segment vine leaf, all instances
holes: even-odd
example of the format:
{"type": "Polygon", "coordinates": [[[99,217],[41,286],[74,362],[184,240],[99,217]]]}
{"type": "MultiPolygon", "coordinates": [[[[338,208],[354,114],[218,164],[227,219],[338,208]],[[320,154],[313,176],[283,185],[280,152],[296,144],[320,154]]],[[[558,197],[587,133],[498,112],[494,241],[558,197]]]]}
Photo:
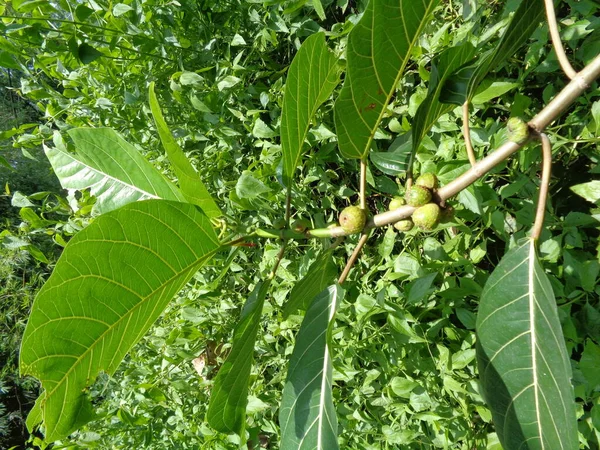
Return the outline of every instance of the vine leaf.
{"type": "Polygon", "coordinates": [[[571,379],[571,368],[551,285],[538,260],[533,240],[528,240],[507,253],[489,278],[483,290],[476,325],[478,341],[477,356],[483,396],[491,408],[493,420],[501,443],[505,449],[531,448],[549,448],[574,449],[578,447],[578,437],[574,395],[571,379]]]}
{"type": "Polygon", "coordinates": [[[244,427],[250,375],[252,365],[255,341],[260,324],[260,319],[266,294],[270,285],[270,280],[256,286],[242,309],[240,320],[235,328],[231,352],[219,370],[214,382],[214,387],[211,396],[207,413],[207,421],[215,430],[225,433],[233,432],[242,435],[244,427]]]}
{"type": "Polygon", "coordinates": [[[161,141],[169,159],[178,178],[179,185],[183,194],[188,201],[201,207],[207,216],[211,218],[217,217],[222,214],[219,208],[216,204],[196,171],[171,133],[161,111],[154,89],[154,82],[151,82],[149,88],[149,101],[152,114],[154,118],[161,141]]]}
{"type": "Polygon", "coordinates": [[[474,46],[468,42],[458,46],[452,47],[446,50],[436,57],[432,63],[432,67],[427,96],[419,106],[413,121],[412,148],[413,154],[416,153],[423,138],[440,117],[442,115],[454,109],[454,105],[442,104],[440,100],[440,96],[443,90],[445,80],[455,71],[473,58],[476,50],[474,46]]]}
{"type": "Polygon", "coordinates": [[[289,364],[288,373],[282,396],[279,417],[281,429],[281,443],[280,448],[288,450],[338,450],[337,433],[337,419],[332,397],[332,363],[327,341],[328,329],[333,320],[335,312],[344,292],[339,285],[331,285],[315,297],[305,316],[297,336],[294,350],[289,364]]]}
{"type": "Polygon", "coordinates": [[[320,105],[327,100],[339,82],[339,75],[341,70],[336,57],[327,46],[324,33],[320,32],[309,36],[300,47],[289,68],[285,89],[281,123],[281,141],[283,157],[283,175],[285,186],[291,186],[291,180],[302,156],[304,144],[311,121],[320,105]]]}
{"type": "Polygon", "coordinates": [[[514,56],[516,52],[527,40],[539,25],[545,16],[545,8],[542,0],[522,0],[504,34],[495,48],[480,59],[472,64],[461,68],[446,81],[441,96],[441,102],[461,105],[467,100],[471,100],[480,84],[491,70],[500,68],[509,58],[514,56]]]}
{"type": "Polygon", "coordinates": [[[304,310],[308,308],[315,297],[318,294],[329,285],[337,275],[337,266],[333,258],[333,249],[328,249],[319,256],[311,265],[306,274],[294,287],[291,292],[288,300],[283,307],[283,317],[285,318],[294,313],[299,309],[304,310]]]}
{"type": "Polygon", "coordinates": [[[196,205],[160,200],[149,200],[130,204],[99,217],[74,237],[65,248],[51,276],[39,292],[34,302],[23,338],[20,356],[21,375],[31,374],[40,380],[44,391],[33,412],[33,419],[28,421],[28,426],[33,427],[34,421],[43,418],[47,442],[62,439],[93,418],[92,405],[85,392],[101,371],[112,374],[131,347],[144,335],[172,298],[192,276],[220,247],[209,220],[196,205]]]}
{"type": "Polygon", "coordinates": [[[185,201],[183,194],[144,158],[137,149],[126,141],[116,132],[109,128],[77,128],[68,131],[76,147],[76,154],[68,152],[60,134],[55,131],[54,138],[55,147],[51,148],[44,145],[45,152],[63,188],[81,190],[89,188],[91,193],[96,196],[97,200],[93,210],[99,214],[114,210],[134,201],[149,199],[159,199],[185,201]]]}
{"type": "Polygon", "coordinates": [[[370,149],[373,138],[401,78],[422,30],[429,20],[430,14],[440,0],[371,0],[362,18],[349,34],[347,53],[347,71],[343,87],[334,107],[335,123],[340,151],[344,157],[364,160],[370,149]]]}

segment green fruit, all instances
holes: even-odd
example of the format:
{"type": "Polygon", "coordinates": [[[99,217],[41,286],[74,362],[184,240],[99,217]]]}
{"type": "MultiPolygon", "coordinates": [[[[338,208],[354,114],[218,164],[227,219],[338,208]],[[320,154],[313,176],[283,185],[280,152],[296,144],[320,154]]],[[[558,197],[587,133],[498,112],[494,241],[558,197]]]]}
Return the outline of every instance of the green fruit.
{"type": "Polygon", "coordinates": [[[286,223],[285,219],[281,218],[280,218],[273,223],[273,228],[276,229],[281,229],[285,228],[286,224],[286,223]]]}
{"type": "Polygon", "coordinates": [[[390,211],[396,210],[402,206],[406,205],[406,202],[404,198],[396,196],[391,200],[389,204],[388,209],[390,211]]]}
{"type": "Polygon", "coordinates": [[[437,176],[433,173],[425,173],[420,175],[415,182],[416,185],[428,188],[428,189],[432,190],[437,188],[439,184],[437,176]]]}
{"type": "Polygon", "coordinates": [[[349,206],[344,209],[341,213],[339,217],[339,221],[340,225],[345,232],[351,234],[360,232],[364,228],[366,221],[367,216],[366,211],[357,206],[349,206]]]}
{"type": "Polygon", "coordinates": [[[512,117],[508,119],[507,124],[508,136],[510,141],[519,144],[521,144],[526,141],[529,135],[529,129],[527,124],[520,118],[516,117],[512,117]]]}
{"type": "Polygon", "coordinates": [[[431,200],[432,196],[431,191],[427,188],[419,185],[415,185],[408,190],[405,196],[407,203],[411,206],[417,207],[422,206],[426,204],[431,200]]]}
{"type": "Polygon", "coordinates": [[[293,230],[301,233],[305,231],[306,231],[306,229],[310,228],[311,224],[307,219],[297,219],[292,223],[291,228],[293,230]]]}
{"type": "Polygon", "coordinates": [[[394,228],[398,230],[398,231],[405,232],[410,231],[414,226],[414,222],[410,219],[404,219],[394,223],[394,228]]]}
{"type": "Polygon", "coordinates": [[[424,230],[431,230],[435,228],[439,223],[441,216],[441,211],[438,205],[434,203],[429,203],[423,206],[422,206],[415,210],[412,216],[412,219],[415,225],[424,230]]]}

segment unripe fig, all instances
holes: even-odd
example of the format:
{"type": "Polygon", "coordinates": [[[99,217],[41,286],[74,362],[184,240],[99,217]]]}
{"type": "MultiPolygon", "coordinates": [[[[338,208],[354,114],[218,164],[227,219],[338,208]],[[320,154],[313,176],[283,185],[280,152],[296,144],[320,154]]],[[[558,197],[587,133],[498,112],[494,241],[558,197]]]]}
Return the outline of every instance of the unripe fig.
{"type": "Polygon", "coordinates": [[[410,219],[404,219],[394,223],[394,228],[399,231],[404,232],[410,231],[414,226],[414,222],[410,219]]]}
{"type": "Polygon", "coordinates": [[[406,205],[406,202],[404,198],[396,196],[391,200],[389,204],[388,209],[390,211],[396,210],[402,206],[406,205]]]}
{"type": "Polygon", "coordinates": [[[286,223],[285,219],[281,218],[280,218],[273,223],[273,228],[276,229],[281,229],[285,228],[286,224],[286,223]]]}
{"type": "Polygon", "coordinates": [[[364,228],[366,221],[367,215],[365,210],[357,206],[349,206],[344,209],[341,213],[339,217],[339,221],[340,225],[345,232],[351,234],[360,232],[364,228]]]}
{"type": "Polygon", "coordinates": [[[433,173],[425,173],[420,175],[415,182],[416,185],[428,188],[429,190],[437,189],[439,184],[437,176],[433,173]]]}
{"type": "Polygon", "coordinates": [[[417,207],[422,206],[426,204],[431,200],[432,196],[431,191],[427,188],[419,185],[415,185],[410,188],[406,193],[405,197],[408,205],[417,207]]]}
{"type": "Polygon", "coordinates": [[[515,143],[520,144],[526,141],[529,135],[529,129],[527,124],[521,118],[517,117],[510,117],[507,122],[507,126],[508,136],[510,141],[515,143]]]}
{"type": "Polygon", "coordinates": [[[440,209],[438,205],[434,203],[429,203],[415,210],[412,216],[412,219],[415,225],[424,230],[431,230],[435,228],[439,223],[441,215],[440,209]]]}
{"type": "Polygon", "coordinates": [[[310,228],[311,224],[307,219],[297,219],[292,223],[291,228],[294,231],[302,233],[303,232],[310,228]]]}

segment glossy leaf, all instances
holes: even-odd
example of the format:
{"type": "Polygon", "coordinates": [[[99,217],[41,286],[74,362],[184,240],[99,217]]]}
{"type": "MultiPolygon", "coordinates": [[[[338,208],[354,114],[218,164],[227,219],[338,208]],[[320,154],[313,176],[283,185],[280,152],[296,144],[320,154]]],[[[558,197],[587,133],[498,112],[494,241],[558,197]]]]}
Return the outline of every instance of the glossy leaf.
{"type": "Polygon", "coordinates": [[[503,36],[494,50],[486,54],[476,62],[459,70],[448,79],[443,89],[441,101],[445,103],[453,103],[461,106],[468,99],[472,99],[478,86],[485,78],[489,72],[502,67],[507,60],[515,55],[516,51],[524,44],[545,17],[545,9],[542,0],[522,0],[503,36]]]}
{"type": "Polygon", "coordinates": [[[310,305],[315,296],[332,283],[338,272],[337,266],[333,258],[333,250],[326,250],[312,263],[307,273],[301,280],[297,282],[291,292],[288,300],[283,308],[283,316],[287,317],[291,314],[295,313],[298,309],[306,310],[310,305]]]}
{"type": "Polygon", "coordinates": [[[284,181],[288,187],[303,153],[304,142],[312,119],[320,105],[327,100],[339,82],[340,67],[335,56],[327,47],[324,33],[320,32],[312,35],[305,40],[293,60],[288,72],[284,95],[284,102],[281,121],[281,141],[283,157],[284,181]]]}
{"type": "Polygon", "coordinates": [[[387,152],[371,152],[369,156],[374,166],[384,173],[390,175],[397,175],[403,173],[407,170],[411,153],[411,146],[412,138],[408,139],[404,136],[399,136],[392,144],[387,152]]]}
{"type": "Polygon", "coordinates": [[[469,43],[449,48],[433,60],[427,96],[419,106],[413,122],[413,131],[412,135],[413,153],[417,151],[423,138],[440,117],[442,115],[454,109],[454,106],[441,103],[440,98],[444,85],[446,79],[460,67],[473,58],[476,50],[474,46],[469,43]]]}
{"type": "Polygon", "coordinates": [[[162,144],[177,176],[179,185],[183,194],[188,201],[201,207],[207,216],[211,218],[220,216],[222,214],[219,208],[216,204],[196,171],[172,135],[162,114],[154,89],[154,81],[149,85],[149,98],[150,106],[162,144]]]}
{"type": "MultiPolygon", "coordinates": [[[[112,374],[128,351],[148,330],[172,298],[201,266],[219,249],[219,243],[207,217],[195,205],[159,200],[151,200],[130,204],[99,217],[71,240],[65,248],[52,274],[35,299],[23,338],[20,356],[21,375],[31,374],[41,381],[44,392],[40,405],[47,441],[53,441],[63,438],[93,418],[92,405],[85,392],[100,372],[112,374]]],[[[39,419],[39,409],[32,414],[39,419]]],[[[33,419],[27,423],[32,426],[33,419]]]]}
{"type": "Polygon", "coordinates": [[[80,190],[89,188],[91,193],[98,198],[93,211],[101,214],[118,208],[128,203],[152,198],[158,199],[185,201],[183,194],[146,160],[137,149],[128,143],[114,130],[107,128],[81,128],[69,130],[69,134],[75,143],[76,154],[68,152],[59,133],[54,134],[54,148],[44,146],[45,151],[63,188],[80,190]]]}
{"type": "Polygon", "coordinates": [[[280,448],[288,450],[334,450],[338,448],[337,437],[337,419],[332,397],[332,369],[331,356],[327,342],[328,329],[344,292],[339,285],[331,285],[315,297],[306,314],[296,338],[296,344],[289,364],[288,373],[282,396],[279,417],[281,429],[281,443],[280,448]]]}
{"type": "Polygon", "coordinates": [[[214,382],[214,387],[210,399],[207,415],[207,420],[211,427],[223,433],[236,433],[241,435],[244,425],[248,400],[248,389],[256,337],[260,324],[260,319],[266,294],[270,285],[270,280],[266,282],[257,284],[243,308],[234,332],[231,352],[219,370],[214,382]]]}
{"type": "Polygon", "coordinates": [[[339,148],[344,157],[362,159],[366,157],[370,149],[373,138],[410,58],[412,51],[431,13],[440,0],[383,0],[377,1],[371,0],[360,21],[355,25],[348,38],[346,79],[334,109],[339,148]]]}
{"type": "Polygon", "coordinates": [[[477,322],[478,350],[478,363],[483,395],[490,408],[497,433],[504,449],[578,449],[577,427],[573,387],[571,383],[571,369],[551,284],[537,258],[534,241],[528,240],[506,254],[488,280],[482,293],[477,322]]]}

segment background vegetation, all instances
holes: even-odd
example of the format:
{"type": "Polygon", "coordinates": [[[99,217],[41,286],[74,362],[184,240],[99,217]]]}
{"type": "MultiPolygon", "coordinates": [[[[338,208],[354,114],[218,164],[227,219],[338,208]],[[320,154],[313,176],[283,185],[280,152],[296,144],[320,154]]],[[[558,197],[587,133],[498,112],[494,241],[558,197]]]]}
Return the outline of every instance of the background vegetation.
{"type": "MultiPolygon", "coordinates": [[[[23,421],[37,393],[34,380],[18,378],[15,356],[31,302],[69,238],[90,222],[95,199],[87,193],[61,191],[44,156],[42,142],[51,147],[53,132],[81,126],[115,128],[169,178],[173,178],[148,107],[148,83],[153,82],[167,122],[226,216],[232,231],[268,227],[285,214],[285,193],[279,182],[281,108],[287,69],[300,44],[313,33],[326,29],[329,45],[343,58],[348,34],[366,7],[366,1],[140,1],[60,1],[12,1],[0,7],[0,65],[2,69],[0,176],[4,192],[0,199],[1,240],[0,253],[0,358],[0,447],[32,448],[41,442],[27,435],[23,421]]],[[[377,229],[351,274],[334,329],[334,394],[340,429],[340,447],[351,449],[414,448],[500,448],[487,409],[478,391],[475,358],[475,315],[483,284],[510,245],[528,232],[534,217],[540,156],[533,144],[454,199],[455,221],[429,234],[414,231],[403,235],[390,228],[377,229]]],[[[236,437],[214,432],[204,419],[215,372],[225,356],[241,308],[252,289],[272,268],[281,244],[276,240],[265,240],[216,256],[209,266],[198,273],[122,363],[114,377],[102,376],[90,390],[99,417],[54,448],[192,448],[215,449],[237,448],[236,437]]],[[[554,165],[547,219],[539,250],[556,296],[573,369],[581,448],[600,448],[600,310],[596,282],[600,271],[597,209],[569,188],[595,180],[599,171],[600,102],[596,84],[547,132],[553,142],[554,165]]],[[[408,141],[411,125],[432,76],[432,58],[462,40],[491,49],[520,1],[482,2],[464,0],[442,2],[422,36],[373,146],[380,151],[395,151],[408,141]]],[[[279,428],[277,417],[286,368],[302,315],[282,316],[282,307],[295,283],[304,276],[325,243],[314,240],[290,243],[267,296],[257,343],[248,410],[249,447],[277,448],[279,428]]],[[[547,27],[542,22],[526,45],[488,77],[473,100],[471,130],[478,158],[486,155],[506,139],[504,124],[509,116],[533,117],[566,83],[549,41],[547,27]]],[[[336,220],[340,209],[356,201],[358,162],[338,155],[331,99],[320,110],[307,138],[312,146],[294,187],[293,218],[306,218],[317,228],[336,220]]],[[[442,116],[419,148],[415,171],[436,171],[444,185],[467,167],[459,109],[442,116]]],[[[600,4],[591,0],[566,0],[558,3],[561,33],[573,65],[579,69],[597,55],[600,39],[600,4]]],[[[371,211],[384,211],[390,198],[402,190],[403,177],[393,165],[373,162],[367,178],[371,211]]],[[[332,259],[342,268],[357,239],[350,237],[332,259]]]]}

